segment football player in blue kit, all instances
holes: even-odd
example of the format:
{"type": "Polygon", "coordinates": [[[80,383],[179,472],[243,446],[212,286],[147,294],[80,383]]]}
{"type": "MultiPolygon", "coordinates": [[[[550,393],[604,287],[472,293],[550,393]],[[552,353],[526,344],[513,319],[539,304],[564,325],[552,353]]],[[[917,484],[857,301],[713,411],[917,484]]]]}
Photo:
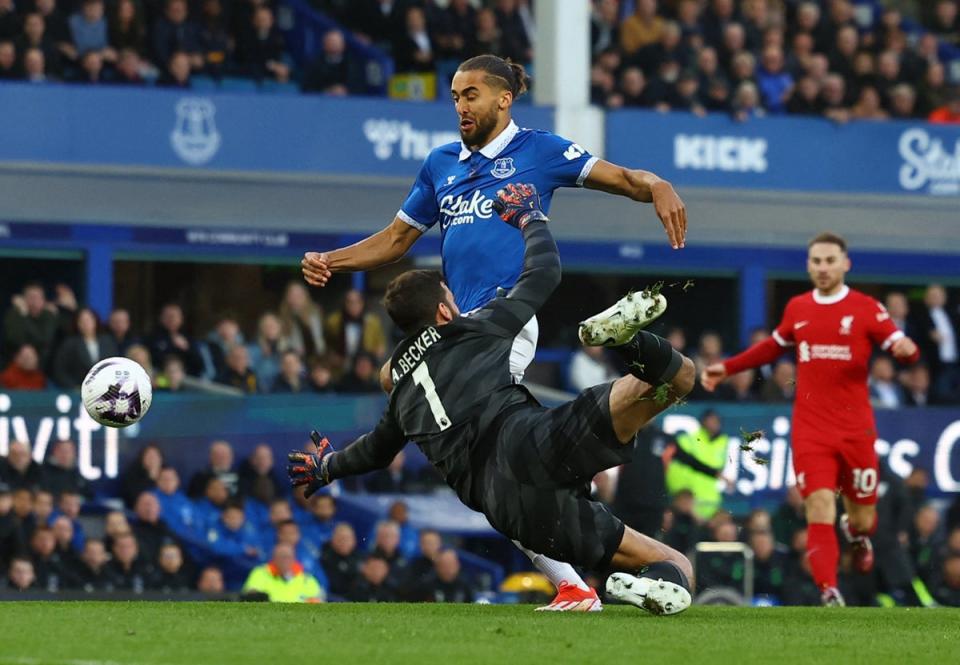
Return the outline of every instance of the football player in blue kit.
{"type": "MultiPolygon", "coordinates": [[[[400,260],[424,232],[439,224],[441,235],[441,258],[444,278],[462,312],[477,310],[497,295],[498,288],[511,289],[520,275],[524,251],[523,241],[499,220],[493,206],[497,191],[508,182],[530,182],[540,194],[542,209],[548,213],[553,191],[560,187],[585,187],[652,203],[674,250],[684,247],[687,226],[686,209],[670,183],[647,171],[629,169],[594,157],[578,144],[546,131],[519,128],[510,115],[513,101],[527,90],[529,80],[522,66],[491,55],[480,55],[462,62],[452,80],[451,94],[459,120],[461,141],[439,146],[427,156],[408,195],[389,226],[354,245],[330,251],[306,253],[302,261],[303,276],[310,285],[323,287],[335,272],[370,270],[400,260]]],[[[520,547],[558,589],[558,596],[545,609],[556,611],[596,611],[602,608],[598,598],[571,566],[520,547]]],[[[539,330],[534,316],[515,339],[510,362],[511,372],[519,383],[534,355],[539,330]]],[[[385,376],[384,387],[389,389],[389,377],[385,376]]]]}

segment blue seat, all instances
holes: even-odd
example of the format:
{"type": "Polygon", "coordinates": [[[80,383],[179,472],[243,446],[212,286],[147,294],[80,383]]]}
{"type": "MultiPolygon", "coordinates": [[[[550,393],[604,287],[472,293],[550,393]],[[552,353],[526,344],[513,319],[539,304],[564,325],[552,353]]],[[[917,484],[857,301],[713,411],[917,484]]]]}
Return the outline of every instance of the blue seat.
{"type": "Polygon", "coordinates": [[[211,77],[202,75],[191,76],[191,89],[198,91],[215,91],[219,88],[217,81],[211,77]]]}
{"type": "Polygon", "coordinates": [[[261,92],[269,94],[274,94],[295,95],[300,94],[300,89],[297,83],[291,82],[280,83],[274,80],[264,80],[261,84],[259,88],[261,92]]]}
{"type": "Polygon", "coordinates": [[[221,80],[220,89],[227,92],[256,92],[258,88],[256,82],[251,79],[236,77],[225,77],[221,80]]]}

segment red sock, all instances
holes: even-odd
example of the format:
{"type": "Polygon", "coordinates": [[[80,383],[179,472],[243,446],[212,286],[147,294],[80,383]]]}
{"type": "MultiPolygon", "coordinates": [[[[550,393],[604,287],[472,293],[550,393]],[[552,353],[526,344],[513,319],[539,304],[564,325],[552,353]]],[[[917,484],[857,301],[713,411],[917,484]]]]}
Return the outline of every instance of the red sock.
{"type": "Polygon", "coordinates": [[[839,559],[839,548],[834,526],[830,524],[821,524],[815,523],[808,526],[807,555],[815,583],[821,589],[837,586],[837,571],[839,559]]]}

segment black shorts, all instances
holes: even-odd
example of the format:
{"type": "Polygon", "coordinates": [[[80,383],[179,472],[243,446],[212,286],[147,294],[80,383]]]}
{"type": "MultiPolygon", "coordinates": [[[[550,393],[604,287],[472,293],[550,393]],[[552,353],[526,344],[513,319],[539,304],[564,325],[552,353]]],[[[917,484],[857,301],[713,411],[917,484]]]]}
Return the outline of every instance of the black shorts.
{"type": "Polygon", "coordinates": [[[491,440],[480,444],[490,446],[480,485],[483,493],[479,498],[482,509],[494,528],[534,551],[562,561],[595,569],[606,568],[623,538],[624,525],[606,505],[589,499],[589,484],[596,473],[629,462],[633,457],[634,444],[620,444],[614,432],[608,404],[612,382],[587,389],[572,401],[551,410],[534,403],[515,407],[498,419],[491,440]]]}

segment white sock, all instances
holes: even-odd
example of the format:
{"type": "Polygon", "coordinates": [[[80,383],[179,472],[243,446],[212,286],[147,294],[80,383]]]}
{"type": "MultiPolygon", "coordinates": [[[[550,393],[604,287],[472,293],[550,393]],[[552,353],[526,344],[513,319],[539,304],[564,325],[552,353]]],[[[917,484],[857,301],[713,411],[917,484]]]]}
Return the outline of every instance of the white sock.
{"type": "Polygon", "coordinates": [[[554,586],[559,588],[561,582],[573,585],[585,591],[589,591],[589,587],[570,564],[554,560],[541,554],[536,553],[522,546],[518,541],[514,540],[514,544],[525,554],[529,557],[536,568],[549,579],[554,586]]]}

